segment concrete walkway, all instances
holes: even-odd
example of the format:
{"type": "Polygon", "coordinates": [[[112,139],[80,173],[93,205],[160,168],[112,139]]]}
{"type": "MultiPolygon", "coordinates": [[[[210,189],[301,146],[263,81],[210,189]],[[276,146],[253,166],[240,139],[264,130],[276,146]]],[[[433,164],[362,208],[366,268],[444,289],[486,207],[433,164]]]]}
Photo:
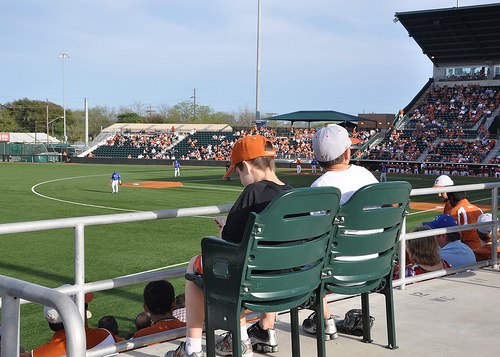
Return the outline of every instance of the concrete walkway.
{"type": "MultiPolygon", "coordinates": [[[[367,344],[360,341],[361,337],[340,334],[339,340],[327,341],[327,356],[389,356],[393,357],[406,356],[435,356],[446,357],[492,356],[500,354],[500,343],[498,339],[498,326],[500,322],[500,310],[497,306],[500,301],[500,272],[491,268],[483,269],[435,279],[407,286],[406,290],[394,289],[397,341],[398,349],[392,350],[385,348],[387,341],[384,297],[379,294],[370,294],[370,311],[375,320],[372,330],[373,343],[367,344]]],[[[279,352],[270,354],[255,353],[255,357],[259,356],[278,357],[291,356],[291,343],[289,329],[289,314],[282,314],[276,324],[279,342],[279,352]]],[[[140,357],[157,356],[163,357],[168,350],[175,349],[182,339],[140,349],[119,355],[140,357]]],[[[353,308],[360,308],[360,298],[356,297],[336,302],[330,303],[329,309],[336,318],[343,319],[345,312],[353,308]]],[[[301,356],[308,357],[316,355],[316,342],[314,338],[301,332],[301,356]]],[[[301,320],[309,316],[310,310],[305,310],[301,312],[301,320]]]]}

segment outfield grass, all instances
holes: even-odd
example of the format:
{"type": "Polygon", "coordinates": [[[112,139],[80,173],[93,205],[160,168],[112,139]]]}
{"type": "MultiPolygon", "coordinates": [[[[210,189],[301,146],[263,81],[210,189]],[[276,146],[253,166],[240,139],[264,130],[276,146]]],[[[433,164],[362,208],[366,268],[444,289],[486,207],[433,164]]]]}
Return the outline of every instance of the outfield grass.
{"type": "MultiPolygon", "coordinates": [[[[59,218],[121,213],[129,211],[145,211],[189,207],[229,204],[234,202],[243,188],[237,179],[226,181],[221,179],[225,169],[210,167],[181,167],[181,178],[174,178],[173,166],[98,165],[1,163],[0,168],[3,180],[3,202],[0,223],[6,223],[59,218]],[[148,181],[180,181],[185,186],[159,189],[121,186],[119,194],[111,194],[109,179],[114,169],[121,174],[124,183],[148,181]]],[[[101,280],[185,262],[200,251],[200,239],[207,235],[218,235],[218,231],[210,216],[185,218],[89,227],[85,229],[86,262],[86,282],[101,280]]],[[[0,240],[2,274],[53,288],[66,283],[73,283],[73,229],[58,230],[2,236],[0,240]]],[[[122,336],[127,332],[135,329],[133,322],[137,314],[142,311],[142,285],[96,293],[89,307],[94,316],[88,324],[95,328],[100,317],[112,314],[117,318],[122,336]]],[[[28,351],[51,339],[52,333],[44,319],[40,305],[30,304],[21,307],[21,342],[28,351]]],[[[279,178],[297,188],[309,186],[317,177],[306,173],[298,175],[291,169],[278,171],[279,178]]],[[[401,180],[409,181],[414,188],[431,187],[436,176],[388,174],[388,181],[401,180]]],[[[433,218],[440,212],[418,212],[412,210],[407,220],[408,229],[433,218]]],[[[470,201],[483,204],[490,204],[490,191],[469,192],[470,201]]],[[[495,179],[458,177],[454,179],[456,184],[491,182],[495,179]]],[[[436,195],[412,197],[412,201],[441,203],[436,195]]],[[[178,294],[184,290],[184,279],[174,279],[173,283],[178,294]]]]}

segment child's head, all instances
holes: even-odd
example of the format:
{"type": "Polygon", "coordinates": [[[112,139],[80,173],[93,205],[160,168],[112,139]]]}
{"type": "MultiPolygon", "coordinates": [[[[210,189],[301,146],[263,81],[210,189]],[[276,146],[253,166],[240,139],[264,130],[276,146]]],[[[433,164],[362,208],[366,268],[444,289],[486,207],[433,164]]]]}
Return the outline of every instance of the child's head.
{"type": "MultiPolygon", "coordinates": [[[[434,236],[428,236],[430,237],[425,237],[413,239],[407,241],[407,249],[408,253],[413,261],[417,264],[422,265],[426,265],[430,266],[437,265],[441,261],[440,252],[440,248],[434,236]]],[[[417,226],[410,232],[416,232],[423,231],[432,229],[428,226],[417,226]]]]}
{"type": "Polygon", "coordinates": [[[163,315],[171,312],[175,304],[175,296],[174,289],[171,283],[165,280],[161,280],[159,281],[154,281],[147,284],[144,290],[143,297],[144,295],[144,303],[147,308],[148,312],[153,315],[163,315]]]}
{"type": "Polygon", "coordinates": [[[231,158],[231,165],[227,171],[223,178],[227,178],[236,166],[240,172],[243,170],[243,161],[248,162],[255,169],[262,171],[270,170],[274,172],[275,170],[275,163],[274,161],[275,151],[271,141],[263,136],[257,135],[252,136],[247,136],[239,139],[233,146],[231,158]]]}
{"type": "MultiPolygon", "coordinates": [[[[492,242],[492,235],[493,227],[483,227],[477,229],[477,233],[483,244],[488,244],[492,242]]],[[[479,216],[478,219],[477,223],[479,223],[492,222],[493,218],[493,216],[489,213],[484,213],[479,216]]]]}
{"type": "Polygon", "coordinates": [[[317,130],[313,137],[312,143],[315,156],[321,166],[326,168],[345,162],[344,153],[349,150],[351,145],[360,142],[356,139],[350,138],[346,129],[338,125],[332,124],[334,125],[327,125],[317,130]]]}

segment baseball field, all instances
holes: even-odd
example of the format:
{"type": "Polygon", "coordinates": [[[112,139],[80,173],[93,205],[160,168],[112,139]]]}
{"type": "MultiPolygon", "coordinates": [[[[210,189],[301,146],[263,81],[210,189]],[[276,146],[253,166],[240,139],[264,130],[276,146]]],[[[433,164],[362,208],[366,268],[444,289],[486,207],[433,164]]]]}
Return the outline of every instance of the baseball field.
{"type": "MultiPolygon", "coordinates": [[[[233,203],[243,189],[238,179],[222,180],[225,168],[181,166],[181,177],[175,178],[173,166],[46,164],[18,163],[1,163],[0,170],[3,184],[0,223],[24,222],[69,217],[75,217],[227,204],[233,203]],[[118,194],[111,194],[110,177],[115,169],[121,174],[122,182],[118,194]]],[[[85,228],[85,261],[87,282],[128,275],[184,263],[200,251],[200,240],[207,235],[218,235],[217,227],[209,216],[194,217],[90,227],[85,228]]],[[[74,282],[73,229],[56,230],[0,236],[1,274],[53,288],[74,282]]],[[[142,311],[142,285],[96,293],[88,308],[93,315],[88,324],[95,328],[100,317],[107,315],[115,316],[119,324],[121,337],[135,329],[134,320],[137,314],[142,311]]],[[[44,318],[42,306],[29,304],[21,307],[21,342],[27,351],[49,340],[53,334],[44,318]]],[[[408,230],[422,222],[431,220],[442,211],[442,204],[436,194],[412,197],[412,208],[407,219],[408,230]]],[[[281,180],[297,188],[309,186],[318,177],[305,170],[299,175],[292,169],[279,169],[278,174],[281,180]]],[[[411,183],[413,188],[431,187],[436,175],[387,174],[389,181],[403,180],[411,183]]],[[[490,190],[469,192],[469,201],[487,210],[491,202],[490,190]]],[[[466,177],[454,177],[455,184],[494,182],[494,178],[466,177]]],[[[184,278],[172,281],[178,294],[184,290],[184,278]]]]}

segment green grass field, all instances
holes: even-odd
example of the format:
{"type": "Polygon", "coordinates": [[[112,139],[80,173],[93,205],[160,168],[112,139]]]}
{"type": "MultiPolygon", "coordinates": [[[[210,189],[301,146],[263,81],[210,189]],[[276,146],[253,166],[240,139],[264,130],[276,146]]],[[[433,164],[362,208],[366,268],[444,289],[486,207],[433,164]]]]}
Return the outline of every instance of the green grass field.
{"type": "MultiPolygon", "coordinates": [[[[1,163],[0,168],[3,181],[3,204],[1,210],[0,223],[6,223],[109,214],[226,204],[233,203],[243,189],[238,179],[222,180],[225,168],[183,166],[181,170],[182,177],[174,178],[173,166],[96,165],[1,163]],[[183,186],[159,189],[121,186],[119,194],[112,194],[109,182],[113,169],[121,174],[124,183],[149,181],[182,182],[183,186]]],[[[209,216],[87,227],[85,231],[86,282],[111,278],[187,262],[191,257],[200,252],[200,240],[207,235],[218,235],[218,229],[209,216]]],[[[2,236],[0,242],[2,257],[0,264],[2,274],[53,288],[68,283],[73,283],[74,266],[73,249],[73,229],[64,229],[2,236]]],[[[107,315],[114,315],[119,322],[121,336],[135,329],[134,322],[135,316],[142,311],[142,286],[130,287],[95,293],[95,298],[88,306],[94,317],[89,320],[89,325],[95,328],[100,317],[107,315]]],[[[44,319],[42,306],[30,304],[21,307],[21,342],[28,351],[51,339],[52,333],[44,319]]],[[[297,188],[309,186],[317,177],[306,172],[298,176],[293,169],[278,171],[279,178],[297,188]]],[[[409,181],[414,188],[431,187],[436,176],[388,174],[388,181],[402,180],[409,181]]],[[[433,218],[441,212],[412,210],[407,219],[408,229],[433,218]]],[[[469,192],[469,200],[477,204],[490,204],[490,191],[469,192]]],[[[464,184],[495,181],[491,178],[474,178],[460,177],[454,179],[456,184],[464,184]]],[[[437,195],[412,197],[412,202],[432,202],[441,205],[437,195]]],[[[180,278],[172,281],[178,294],[184,290],[184,279],[180,278]]]]}

